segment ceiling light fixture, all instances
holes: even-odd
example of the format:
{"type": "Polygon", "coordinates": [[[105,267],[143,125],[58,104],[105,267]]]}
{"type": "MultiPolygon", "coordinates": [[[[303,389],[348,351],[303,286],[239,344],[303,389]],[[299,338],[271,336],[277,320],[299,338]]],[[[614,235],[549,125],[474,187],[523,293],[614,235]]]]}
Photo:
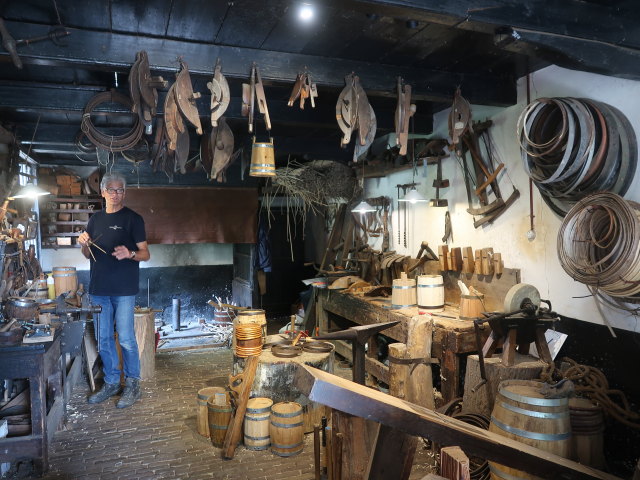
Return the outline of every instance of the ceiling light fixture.
{"type": "Polygon", "coordinates": [[[428,201],[422,194],[418,192],[414,185],[406,194],[403,199],[399,199],[399,201],[406,202],[413,204],[424,202],[428,201]]]}
{"type": "Polygon", "coordinates": [[[31,198],[31,199],[50,194],[50,192],[44,190],[37,186],[33,184],[29,183],[20,189],[15,195],[8,197],[9,200],[12,200],[22,198],[31,198]]]}
{"type": "Polygon", "coordinates": [[[358,213],[362,214],[375,212],[377,210],[369,204],[369,203],[364,200],[362,200],[354,209],[350,210],[354,213],[358,213]]]}
{"type": "Polygon", "coordinates": [[[301,21],[305,22],[309,22],[314,18],[315,14],[315,13],[314,9],[312,5],[307,3],[303,3],[300,7],[298,12],[298,16],[301,21]]]}

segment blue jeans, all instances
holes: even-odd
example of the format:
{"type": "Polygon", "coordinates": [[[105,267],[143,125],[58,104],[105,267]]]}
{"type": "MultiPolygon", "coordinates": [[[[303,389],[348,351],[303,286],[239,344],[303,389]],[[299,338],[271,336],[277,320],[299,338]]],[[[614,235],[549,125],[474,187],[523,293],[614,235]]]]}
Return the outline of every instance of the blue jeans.
{"type": "Polygon", "coordinates": [[[104,381],[111,384],[119,384],[121,372],[119,368],[119,360],[115,342],[114,327],[118,334],[118,339],[122,353],[125,377],[140,379],[140,365],[138,348],[134,328],[134,318],[135,296],[103,296],[91,295],[91,302],[101,306],[102,310],[99,316],[99,325],[95,327],[97,340],[103,365],[104,381]]]}

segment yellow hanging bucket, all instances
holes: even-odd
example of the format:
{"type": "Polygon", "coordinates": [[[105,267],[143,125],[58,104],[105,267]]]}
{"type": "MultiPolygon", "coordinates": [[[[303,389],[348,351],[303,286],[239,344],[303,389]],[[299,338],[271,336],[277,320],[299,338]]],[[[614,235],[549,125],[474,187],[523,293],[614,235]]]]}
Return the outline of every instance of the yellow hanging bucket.
{"type": "Polygon", "coordinates": [[[251,162],[249,175],[256,177],[276,177],[273,138],[270,138],[270,142],[256,142],[255,136],[253,139],[251,162]]]}

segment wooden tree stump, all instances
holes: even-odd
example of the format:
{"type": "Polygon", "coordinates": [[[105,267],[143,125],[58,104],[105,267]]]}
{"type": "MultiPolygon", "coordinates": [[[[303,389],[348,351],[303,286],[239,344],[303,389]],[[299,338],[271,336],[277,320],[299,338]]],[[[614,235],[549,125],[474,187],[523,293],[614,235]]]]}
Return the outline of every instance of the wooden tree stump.
{"type": "Polygon", "coordinates": [[[505,366],[502,362],[500,357],[492,357],[484,360],[487,379],[487,383],[478,388],[475,392],[471,390],[481,382],[480,366],[478,355],[470,355],[467,360],[462,411],[466,413],[477,413],[490,417],[500,382],[513,379],[531,380],[539,378],[545,363],[529,355],[523,355],[516,353],[514,365],[510,367],[505,366]]]}

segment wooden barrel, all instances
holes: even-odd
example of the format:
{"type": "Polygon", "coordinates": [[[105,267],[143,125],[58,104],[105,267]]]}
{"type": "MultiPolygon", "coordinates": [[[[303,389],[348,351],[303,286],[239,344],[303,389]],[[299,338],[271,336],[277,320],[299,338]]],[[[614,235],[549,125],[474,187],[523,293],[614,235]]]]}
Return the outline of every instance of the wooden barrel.
{"type": "Polygon", "coordinates": [[[28,297],[9,297],[5,303],[5,317],[10,320],[12,319],[32,321],[38,318],[38,304],[35,299],[28,297]]]}
{"type": "Polygon", "coordinates": [[[52,272],[54,281],[56,297],[67,292],[71,292],[71,296],[74,296],[78,288],[77,272],[75,267],[53,267],[52,272]]]}
{"type": "Polygon", "coordinates": [[[234,318],[233,312],[231,310],[223,309],[219,310],[217,308],[214,312],[214,324],[227,323],[232,323],[234,318]]]}
{"type": "Polygon", "coordinates": [[[428,312],[440,312],[444,310],[444,284],[442,275],[420,275],[417,279],[417,303],[420,310],[424,310],[428,312]]]}
{"type": "Polygon", "coordinates": [[[254,137],[253,141],[251,161],[249,175],[256,177],[272,177],[276,176],[275,167],[275,160],[273,140],[272,137],[269,142],[256,142],[255,137],[254,137]]]}
{"type": "Polygon", "coordinates": [[[401,278],[393,280],[392,291],[392,308],[404,308],[416,305],[417,301],[416,288],[416,283],[415,279],[409,279],[404,271],[401,274],[401,278]]]}
{"type": "Polygon", "coordinates": [[[199,390],[197,394],[197,430],[199,434],[206,437],[210,436],[208,424],[208,420],[207,403],[212,396],[222,395],[227,397],[226,390],[222,387],[206,387],[199,390]]]}
{"type": "MultiPolygon", "coordinates": [[[[266,328],[267,324],[266,319],[265,310],[261,309],[247,309],[243,310],[239,310],[233,322],[235,332],[236,326],[240,324],[257,324],[261,326],[262,332],[263,344],[266,337],[266,328]]],[[[236,344],[236,338],[234,334],[232,341],[232,346],[235,352],[236,344]]]]}
{"type": "Polygon", "coordinates": [[[269,425],[271,408],[274,402],[271,399],[263,397],[255,397],[248,400],[244,421],[244,443],[247,448],[253,450],[266,450],[270,445],[269,425]]]}
{"type": "Polygon", "coordinates": [[[232,410],[227,394],[213,394],[207,402],[207,416],[209,436],[213,446],[220,448],[223,446],[229,423],[230,423],[232,410]]]}
{"type": "Polygon", "coordinates": [[[269,431],[271,439],[271,451],[278,456],[287,457],[296,455],[302,452],[304,446],[303,417],[302,406],[295,402],[282,402],[274,405],[271,408],[269,431]]]}
{"type": "MultiPolygon", "coordinates": [[[[490,431],[563,457],[568,458],[570,453],[571,441],[571,430],[569,414],[569,403],[567,398],[545,398],[539,391],[543,383],[525,380],[507,380],[500,383],[499,389],[491,416],[490,431]]],[[[519,470],[489,461],[492,479],[512,480],[517,479],[536,479],[540,478],[519,470]]]]}
{"type": "Polygon", "coordinates": [[[46,279],[39,279],[33,281],[36,283],[32,286],[27,294],[28,297],[38,299],[48,299],[48,289],[46,279]]]}
{"type": "Polygon", "coordinates": [[[258,324],[250,323],[248,324],[240,324],[236,325],[234,330],[235,346],[235,354],[239,357],[246,357],[254,355],[259,355],[262,351],[263,340],[262,333],[262,327],[258,324]]]}
{"type": "Polygon", "coordinates": [[[460,305],[459,310],[459,318],[462,320],[474,320],[477,318],[482,316],[481,314],[485,309],[483,304],[483,300],[484,296],[468,295],[461,295],[460,305]]]}
{"type": "Polygon", "coordinates": [[[571,444],[571,459],[598,469],[604,468],[603,438],[604,424],[604,419],[602,407],[595,404],[589,399],[576,397],[569,400],[569,409],[572,435],[571,444]]]}

